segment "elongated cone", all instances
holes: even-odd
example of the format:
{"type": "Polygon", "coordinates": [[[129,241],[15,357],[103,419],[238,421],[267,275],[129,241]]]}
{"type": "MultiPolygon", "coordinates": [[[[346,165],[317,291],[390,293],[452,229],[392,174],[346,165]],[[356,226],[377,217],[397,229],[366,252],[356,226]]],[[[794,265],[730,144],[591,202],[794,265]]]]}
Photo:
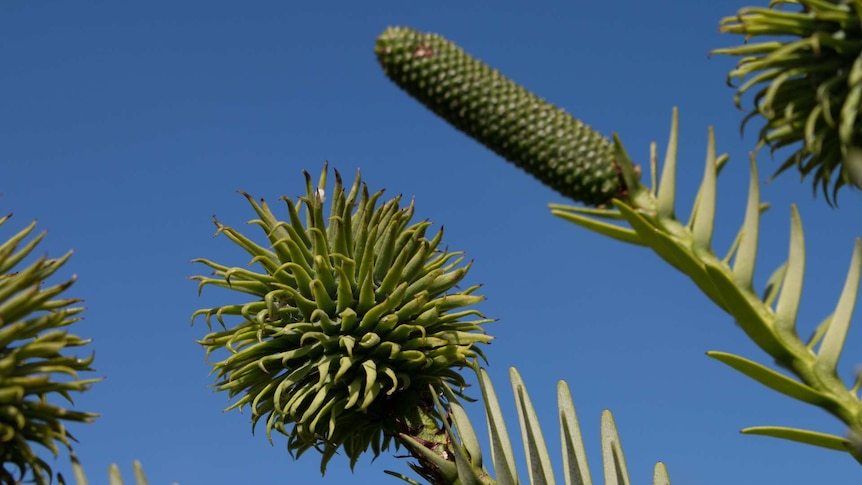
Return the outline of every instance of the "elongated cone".
{"type": "Polygon", "coordinates": [[[735,102],[742,109],[742,96],[754,91],[753,104],[743,124],[756,117],[766,120],[759,132],[759,141],[774,152],[784,147],[794,147],[773,177],[795,165],[802,178],[812,175],[815,192],[820,187],[829,204],[834,205],[839,188],[847,185],[862,188],[862,118],[860,114],[862,101],[862,1],[793,0],[771,2],[769,8],[743,8],[735,15],[722,19],[720,28],[722,32],[744,35],[746,43],[736,47],[716,49],[714,53],[736,56],[740,58],[736,68],[728,74],[728,82],[737,79],[744,81],[738,86],[735,102]]]}
{"type": "Polygon", "coordinates": [[[454,44],[435,34],[422,33],[405,27],[387,28],[378,38],[375,53],[386,75],[400,87],[446,121],[566,197],[591,205],[607,204],[612,197],[623,197],[627,193],[615,157],[613,144],[603,136],[561,109],[547,102],[466,53],[454,44]]]}
{"type": "MultiPolygon", "coordinates": [[[[73,438],[66,430],[64,422],[90,422],[98,415],[65,408],[54,403],[59,397],[71,403],[71,392],[84,392],[99,379],[80,380],[78,372],[89,371],[93,356],[83,359],[66,354],[70,349],[87,345],[89,341],[68,333],[65,328],[81,319],[79,315],[84,309],[78,299],[58,298],[74,283],[75,279],[52,285],[45,282],[59,270],[72,254],[57,259],[39,258],[27,265],[22,264],[44,236],[44,232],[27,240],[35,228],[35,222],[0,244],[0,483],[21,483],[25,480],[39,484],[52,483],[52,471],[48,463],[37,455],[33,445],[50,450],[55,456],[59,454],[61,446],[71,451],[73,438]]],[[[0,218],[0,226],[7,222],[7,216],[0,218]]]]}
{"type": "Polygon", "coordinates": [[[410,223],[415,207],[399,208],[400,196],[377,207],[382,191],[372,195],[358,177],[347,192],[337,171],[334,189],[325,191],[326,168],[316,188],[306,172],[307,194],[296,202],[284,197],[288,218],[280,221],[265,203],[246,196],[259,217],[250,223],[262,228],[267,242],[261,246],[235,229],[216,222],[218,230],[249,253],[258,270],[223,265],[204,259],[196,260],[215,270],[212,277],[198,276],[200,287],[211,285],[230,289],[246,298],[241,302],[197,311],[210,323],[213,316],[224,328],[206,335],[200,342],[209,354],[216,352],[225,358],[215,363],[216,388],[238,398],[230,408],[251,407],[253,424],[264,419],[269,437],[273,430],[288,436],[288,448],[296,457],[312,447],[322,451],[322,471],[335,452],[342,448],[353,464],[368,448],[376,456],[402,433],[430,442],[434,433],[445,439],[434,422],[432,389],[439,393],[445,384],[461,390],[466,384],[459,370],[483,353],[475,345],[492,340],[479,327],[489,321],[476,311],[462,309],[485,299],[473,293],[480,287],[456,288],[471,265],[461,265],[462,254],[440,249],[442,229],[430,239],[425,236],[431,222],[410,223]],[[324,195],[331,200],[328,216],[324,216],[324,195]]]}

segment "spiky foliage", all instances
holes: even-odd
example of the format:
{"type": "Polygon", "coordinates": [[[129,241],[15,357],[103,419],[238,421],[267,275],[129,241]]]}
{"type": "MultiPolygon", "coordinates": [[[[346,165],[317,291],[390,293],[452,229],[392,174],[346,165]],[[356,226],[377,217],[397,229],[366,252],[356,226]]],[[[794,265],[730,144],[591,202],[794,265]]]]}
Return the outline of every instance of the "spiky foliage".
{"type": "MultiPolygon", "coordinates": [[[[72,459],[72,467],[75,479],[75,485],[88,485],[88,481],[81,464],[73,454],[72,459]]],[[[123,485],[126,483],[123,479],[118,466],[115,463],[109,466],[109,476],[108,485],[123,485]]],[[[149,485],[140,462],[136,459],[133,463],[133,469],[135,480],[135,485],[149,485]]],[[[60,474],[58,474],[58,483],[61,485],[66,485],[68,481],[60,474]]]]}
{"type": "Polygon", "coordinates": [[[388,447],[393,437],[401,433],[421,435],[426,428],[437,429],[429,387],[437,392],[446,384],[461,390],[466,384],[458,369],[482,354],[475,344],[490,342],[479,326],[489,321],[474,309],[462,309],[482,301],[475,285],[459,291],[456,287],[471,266],[462,264],[463,254],[440,249],[442,229],[428,240],[429,221],[411,223],[415,205],[399,208],[400,196],[377,207],[382,191],[371,195],[358,176],[347,193],[337,171],[328,218],[323,214],[326,167],[316,188],[306,172],[307,195],[295,202],[284,196],[288,218],[280,221],[265,203],[245,194],[259,218],[249,222],[262,228],[268,247],[257,244],[237,230],[215,221],[218,231],[248,252],[260,272],[203,259],[195,260],[215,270],[213,277],[195,276],[202,286],[218,286],[251,296],[249,301],[196,311],[210,324],[214,316],[223,327],[200,340],[209,354],[226,349],[230,355],[214,364],[218,389],[239,397],[230,408],[251,407],[253,425],[265,417],[267,436],[274,430],[288,436],[288,449],[297,456],[314,446],[323,453],[321,469],[341,446],[353,464],[369,447],[375,456],[388,447]],[[227,315],[239,317],[236,324],[224,321],[227,315]],[[299,215],[304,205],[305,220],[299,215]]]}
{"type": "Polygon", "coordinates": [[[862,0],[772,0],[767,8],[748,7],[721,21],[721,32],[745,35],[746,45],[715,50],[716,53],[741,57],[736,68],[728,75],[728,81],[739,79],[744,81],[737,89],[735,103],[742,109],[742,95],[754,91],[753,105],[742,124],[761,115],[766,121],[759,133],[759,141],[773,151],[793,145],[793,152],[781,165],[774,176],[795,166],[803,178],[811,174],[815,191],[820,187],[830,205],[834,204],[839,188],[849,184],[862,188],[862,120],[859,116],[862,100],[862,0]]]}
{"type": "MultiPolygon", "coordinates": [[[[442,471],[443,484],[514,485],[528,481],[519,477],[513,447],[504,417],[492,383],[486,371],[476,366],[485,409],[495,479],[491,478],[485,468],[480,442],[468,417],[457,397],[450,394],[446,403],[437,402],[438,408],[447,412],[452,419],[444,424],[446,433],[452,443],[454,460],[448,461],[430,452],[419,443],[407,441],[407,445],[418,454],[423,454],[442,471]]],[[[526,460],[529,483],[535,484],[556,483],[553,466],[536,412],[521,376],[515,368],[510,368],[510,376],[526,460]]],[[[592,478],[586,456],[585,446],[569,387],[565,381],[559,381],[557,388],[557,395],[562,457],[563,481],[566,485],[592,485],[592,478]]],[[[618,432],[611,411],[604,410],[601,420],[601,442],[605,485],[629,485],[630,481],[618,432]]],[[[671,485],[665,465],[660,462],[654,468],[653,485],[671,485]]],[[[420,483],[402,474],[387,470],[387,473],[414,485],[420,483]]]]}
{"type": "Polygon", "coordinates": [[[717,256],[712,247],[716,211],[717,176],[729,157],[716,155],[714,136],[711,129],[703,181],[694,202],[688,224],[683,224],[675,215],[678,118],[674,110],[671,134],[660,183],[657,183],[657,160],[652,159],[652,188],[632,204],[616,200],[614,210],[592,210],[575,206],[552,205],[552,212],[564,219],[618,240],[648,247],[671,265],[687,275],[717,306],[733,317],[748,337],[784,369],[792,373],[793,378],[742,356],[721,352],[709,352],[708,355],[775,391],[796,400],[820,407],[844,423],[849,430],[846,437],[797,428],[770,426],[746,428],[743,433],[776,437],[849,453],[862,464],[862,372],[852,386],[845,385],[838,373],[837,366],[844,348],[859,290],[862,271],[862,243],[857,237],[844,286],[833,312],[815,327],[811,338],[800,338],[797,319],[805,270],[805,245],[801,220],[795,205],[791,210],[790,239],[788,259],[772,273],[762,294],[755,292],[753,277],[757,255],[761,213],[769,207],[761,203],[756,163],[751,160],[751,178],[744,220],[736,239],[724,257],[717,256]],[[617,224],[623,220],[629,227],[617,224]]]}
{"type": "Polygon", "coordinates": [[[614,156],[613,143],[563,110],[547,102],[466,53],[456,45],[436,34],[422,33],[406,27],[387,28],[378,38],[375,51],[385,74],[401,88],[449,123],[563,195],[577,201],[593,205],[607,204],[612,197],[625,197],[627,189],[614,156]]]}
{"type": "MultiPolygon", "coordinates": [[[[78,321],[84,308],[76,305],[82,300],[59,297],[75,282],[75,278],[50,286],[44,286],[45,281],[56,273],[70,257],[71,252],[56,260],[43,256],[27,263],[28,258],[44,236],[44,232],[27,240],[35,228],[34,222],[0,245],[0,465],[0,483],[17,483],[26,477],[38,484],[50,483],[52,476],[51,467],[35,453],[32,445],[40,445],[58,456],[61,445],[70,450],[73,438],[66,430],[64,422],[89,422],[98,415],[69,409],[55,404],[58,395],[72,403],[71,393],[86,391],[97,379],[79,379],[78,372],[89,371],[93,357],[83,358],[67,354],[69,349],[83,346],[90,342],[70,333],[64,328],[78,321]]],[[[10,216],[0,217],[0,226],[7,222],[10,216]]]]}

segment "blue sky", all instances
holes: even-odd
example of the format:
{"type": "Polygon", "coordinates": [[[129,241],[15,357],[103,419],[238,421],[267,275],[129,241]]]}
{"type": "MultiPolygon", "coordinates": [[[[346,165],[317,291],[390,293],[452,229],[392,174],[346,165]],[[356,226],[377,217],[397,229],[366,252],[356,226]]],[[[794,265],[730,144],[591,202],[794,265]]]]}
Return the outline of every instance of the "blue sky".
{"type": "MultiPolygon", "coordinates": [[[[843,426],[820,410],[778,396],[704,356],[707,350],[723,350],[766,361],[739,329],[684,278],[647,251],[606,240],[551,216],[545,206],[562,198],[432,115],[387,80],[373,57],[374,38],[389,25],[405,25],[446,36],[513,79],[607,134],[618,132],[636,161],[646,163],[650,141],[666,142],[672,106],[681,109],[680,200],[690,200],[700,179],[708,125],[715,125],[719,149],[731,154],[731,163],[720,181],[717,248],[726,249],[741,220],[753,131],[740,138],[738,112],[724,78],[734,61],[706,56],[710,49],[739,41],[717,33],[718,20],[752,1],[484,2],[145,2],[6,0],[0,4],[0,212],[14,212],[14,229],[36,218],[49,235],[41,250],[56,255],[76,250],[65,272],[80,276],[71,293],[87,300],[88,312],[75,331],[94,340],[96,375],[107,377],[75,403],[103,415],[94,425],[72,426],[91,483],[105,483],[107,466],[116,461],[129,476],[133,459],[141,459],[152,483],[252,483],[265,480],[286,483],[399,483],[381,470],[408,471],[402,459],[361,460],[352,476],[344,459],[335,459],[324,479],[312,454],[293,462],[282,440],[271,446],[263,435],[251,436],[248,414],[222,413],[227,396],[213,393],[203,352],[193,341],[207,333],[204,324],[188,325],[193,310],[225,302],[226,295],[209,291],[199,298],[190,276],[206,270],[188,263],[199,256],[241,266],[248,261],[223,238],[213,238],[212,214],[228,225],[239,225],[254,216],[237,189],[272,200],[302,194],[304,168],[316,175],[325,160],[346,175],[360,168],[371,188],[417,198],[417,216],[446,226],[446,243],[476,259],[468,281],[483,284],[488,299],[479,309],[499,321],[488,329],[497,338],[488,349],[490,371],[507,412],[515,419],[506,370],[517,365],[527,383],[556,453],[555,383],[568,380],[584,430],[595,479],[600,483],[599,419],[602,408],[614,411],[634,483],[650,483],[654,462],[663,460],[676,484],[858,484],[862,471],[847,455],[761,437],[741,436],[737,430],[752,425],[786,425],[843,434],[843,426]]],[[[790,202],[797,202],[805,224],[809,261],[800,319],[804,334],[833,309],[859,228],[862,194],[844,190],[839,210],[831,210],[791,173],[762,190],[774,208],[765,216],[757,278],[761,283],[786,255],[790,202]]],[[[859,361],[860,329],[852,328],[842,370],[848,378],[859,361]]],[[[778,164],[763,155],[760,172],[767,176],[778,164]]],[[[478,430],[485,429],[478,406],[472,407],[478,430]]]]}

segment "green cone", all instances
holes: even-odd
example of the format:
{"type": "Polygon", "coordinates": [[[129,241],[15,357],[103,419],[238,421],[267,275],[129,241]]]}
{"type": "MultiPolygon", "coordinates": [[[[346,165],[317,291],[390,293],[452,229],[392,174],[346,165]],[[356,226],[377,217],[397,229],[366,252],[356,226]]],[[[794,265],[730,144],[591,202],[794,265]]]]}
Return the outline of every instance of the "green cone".
{"type": "Polygon", "coordinates": [[[446,121],[568,198],[591,205],[599,205],[609,202],[612,197],[624,197],[626,192],[611,142],[561,109],[548,103],[471,56],[439,35],[422,33],[405,27],[393,27],[386,30],[378,37],[375,52],[386,75],[400,87],[446,121]]]}

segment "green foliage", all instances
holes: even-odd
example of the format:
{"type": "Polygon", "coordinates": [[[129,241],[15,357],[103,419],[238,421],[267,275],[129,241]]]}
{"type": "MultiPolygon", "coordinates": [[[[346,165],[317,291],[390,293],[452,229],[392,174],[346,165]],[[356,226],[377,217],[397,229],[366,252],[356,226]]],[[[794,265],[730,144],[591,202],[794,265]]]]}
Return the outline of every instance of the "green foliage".
{"type": "MultiPolygon", "coordinates": [[[[88,485],[88,481],[84,472],[83,468],[77,458],[73,454],[72,459],[72,466],[75,479],[75,485],[88,485]]],[[[140,462],[135,459],[133,466],[135,480],[134,485],[149,485],[140,462]]],[[[120,472],[119,468],[116,464],[112,464],[109,469],[109,485],[124,485],[125,483],[120,472]]],[[[66,485],[66,480],[60,473],[58,480],[59,485],[66,485]]]]}
{"type": "MultiPolygon", "coordinates": [[[[450,412],[452,424],[446,423],[445,430],[453,444],[454,463],[437,457],[438,466],[444,469],[445,484],[483,484],[515,485],[524,482],[518,475],[513,447],[494,387],[486,371],[475,366],[482,392],[492,455],[494,479],[483,467],[484,460],[478,438],[462,406],[453,394],[444,389],[448,400],[445,406],[436,401],[440,412],[450,412]]],[[[556,483],[550,456],[537,415],[525,386],[515,367],[510,369],[511,383],[516,402],[521,438],[528,468],[527,477],[532,485],[556,483]]],[[[569,388],[565,381],[560,381],[557,387],[558,411],[565,485],[592,485],[592,478],[586,456],[585,446],[569,388]]],[[[601,441],[604,481],[605,485],[629,485],[630,481],[618,432],[611,412],[606,410],[601,417],[601,441]]],[[[653,485],[671,485],[664,463],[658,463],[655,467],[653,485]]],[[[391,475],[396,476],[409,483],[419,485],[416,481],[396,472],[386,471],[391,475]]],[[[419,444],[407,443],[418,452],[427,453],[419,444]]]]}
{"type": "Polygon", "coordinates": [[[740,57],[737,67],[728,76],[729,83],[734,79],[745,80],[737,89],[735,103],[742,109],[742,96],[754,90],[753,105],[743,123],[761,116],[766,122],[759,132],[759,140],[773,152],[783,147],[796,145],[795,150],[782,164],[775,175],[795,165],[803,178],[812,174],[815,191],[820,185],[828,203],[833,204],[840,188],[848,184],[862,187],[862,120],[859,116],[862,97],[862,0],[772,0],[767,8],[747,7],[721,21],[721,32],[745,35],[746,45],[717,50],[713,52],[740,57]]]}
{"type": "Polygon", "coordinates": [[[612,197],[625,197],[627,187],[622,180],[611,142],[561,109],[548,103],[471,56],[439,35],[422,33],[405,27],[388,28],[377,40],[376,52],[378,60],[387,76],[400,87],[446,121],[568,198],[593,205],[607,204],[612,197]]]}
{"type": "Polygon", "coordinates": [[[269,247],[260,246],[237,230],[215,221],[219,232],[247,251],[262,272],[227,266],[204,259],[195,260],[215,270],[213,277],[196,276],[201,288],[208,285],[226,288],[252,297],[251,301],[196,311],[209,323],[213,315],[224,329],[210,333],[200,341],[209,354],[225,349],[229,356],[214,364],[218,389],[240,397],[229,409],[251,405],[253,426],[264,417],[269,438],[273,430],[288,436],[288,449],[298,456],[312,447],[323,452],[321,470],[340,447],[353,463],[370,447],[375,456],[388,447],[392,438],[405,433],[432,442],[425,429],[437,430],[431,394],[448,385],[461,390],[466,384],[458,369],[483,353],[475,346],[493,339],[482,332],[481,325],[488,322],[477,310],[463,309],[485,299],[475,294],[479,286],[455,290],[471,265],[462,266],[461,253],[438,249],[442,239],[442,229],[429,240],[425,236],[431,222],[410,223],[415,207],[399,208],[400,196],[377,207],[382,192],[371,195],[358,176],[347,193],[337,171],[328,218],[323,209],[326,167],[316,188],[306,172],[307,195],[295,202],[285,197],[289,219],[279,221],[266,204],[246,196],[259,218],[249,222],[262,228],[269,247]],[[240,317],[237,324],[227,324],[225,315],[240,317]],[[305,221],[298,214],[305,207],[305,221]]]}
{"type": "MultiPolygon", "coordinates": [[[[347,191],[337,171],[328,214],[324,212],[327,167],[316,186],[306,172],[306,195],[295,201],[285,197],[287,220],[280,220],[265,203],[244,194],[259,218],[248,222],[264,230],[264,246],[216,220],[217,231],[250,254],[259,271],[197,259],[214,274],[194,277],[200,287],[213,286],[244,294],[247,301],[199,310],[211,332],[198,343],[225,358],[213,364],[217,389],[238,398],[228,409],[251,407],[253,428],[263,418],[269,439],[274,431],[287,436],[289,452],[297,457],[312,448],[321,452],[321,471],[339,449],[354,463],[368,450],[375,456],[391,446],[404,446],[416,461],[409,466],[425,480],[435,484],[520,484],[513,446],[493,385],[476,360],[485,357],[478,345],[491,342],[481,326],[491,321],[470,307],[483,300],[476,287],[457,288],[469,269],[460,253],[441,249],[442,229],[428,239],[429,221],[411,223],[414,205],[401,209],[399,197],[377,206],[383,192],[371,194],[358,176],[347,191]],[[492,469],[487,471],[479,440],[462,405],[465,366],[477,372],[489,431],[492,469]],[[222,329],[212,331],[213,316],[222,329]]],[[[763,426],[744,429],[743,433],[776,437],[852,454],[862,464],[862,371],[851,387],[837,373],[862,277],[862,242],[857,238],[843,291],[809,340],[799,338],[797,318],[805,269],[805,241],[799,212],[791,207],[789,255],[758,294],[753,285],[761,215],[769,206],[761,202],[754,156],[744,221],[729,251],[719,259],[712,247],[717,201],[717,178],[729,157],[717,155],[711,129],[704,177],[686,224],[676,217],[677,111],[673,117],[667,153],[660,175],[653,145],[650,186],[644,186],[618,137],[611,141],[438,36],[401,27],[387,29],[377,40],[376,53],[383,70],[395,83],[449,123],[567,197],[596,208],[551,204],[554,215],[614,239],[649,248],[692,280],[704,294],[733,319],[782,371],[732,353],[712,351],[708,355],[776,392],[827,411],[848,426],[847,437],[791,427],[763,426]]],[[[862,186],[862,153],[858,112],[862,101],[862,0],[773,0],[767,8],[747,8],[722,21],[722,31],[770,40],[713,52],[743,57],[728,79],[743,79],[735,103],[755,87],[754,106],[742,124],[760,115],[767,119],[758,140],[773,151],[801,143],[775,174],[796,166],[803,177],[811,174],[831,205],[843,185],[862,186]]],[[[76,484],[88,484],[63,422],[90,422],[96,415],[55,406],[48,398],[87,390],[96,381],[77,378],[93,361],[63,354],[64,350],[89,343],[63,329],[80,319],[79,300],[57,298],[75,282],[43,285],[71,256],[25,262],[45,234],[26,240],[35,227],[35,222],[0,246],[0,483],[18,483],[26,477],[41,485],[52,481],[52,469],[31,450],[31,443],[47,447],[56,457],[62,444],[70,451],[76,484]]],[[[552,462],[539,420],[520,375],[512,368],[510,374],[530,484],[555,484],[552,462]]],[[[556,391],[565,484],[593,485],[583,439],[568,386],[561,380],[556,391]]],[[[628,485],[630,481],[613,415],[602,414],[601,441],[605,484],[628,485]]],[[[671,485],[665,466],[656,464],[653,485],[671,485]]],[[[109,484],[124,485],[117,466],[110,466],[109,484]]],[[[148,485],[139,462],[134,462],[135,484],[148,485]]],[[[419,483],[397,472],[386,472],[414,485],[419,483]]]]}
{"type": "MultiPolygon", "coordinates": [[[[72,403],[71,393],[87,391],[97,379],[79,379],[78,372],[91,371],[92,356],[83,359],[67,354],[68,350],[86,345],[90,342],[68,332],[64,328],[80,320],[84,307],[76,306],[81,300],[61,297],[76,279],[45,287],[45,282],[61,268],[71,255],[67,254],[56,260],[43,256],[27,263],[28,258],[44,236],[44,232],[27,240],[35,228],[35,221],[0,245],[0,464],[0,483],[16,483],[26,477],[39,485],[50,483],[52,479],[52,468],[33,451],[32,445],[44,446],[57,457],[61,445],[71,451],[73,438],[66,430],[64,422],[90,422],[98,415],[64,408],[52,402],[59,396],[72,403]]],[[[7,222],[10,216],[0,218],[0,226],[7,222]]]]}
{"type": "MultiPolygon", "coordinates": [[[[792,373],[791,377],[740,356],[719,352],[709,352],[710,356],[766,386],[791,398],[820,407],[844,422],[850,430],[847,438],[798,429],[778,427],[747,428],[744,433],[772,436],[851,453],[862,464],[862,453],[854,438],[862,435],[862,404],[858,395],[860,381],[848,388],[838,376],[837,365],[843,349],[859,288],[862,269],[862,243],[857,239],[844,288],[835,308],[808,341],[802,341],[797,332],[797,317],[805,268],[804,236],[798,211],[792,206],[789,255],[786,263],[775,271],[762,295],[755,293],[752,280],[757,254],[760,215],[766,207],[760,201],[756,164],[751,161],[751,180],[744,222],[730,251],[719,260],[710,245],[715,222],[717,176],[727,157],[716,157],[714,137],[711,130],[705,174],[687,224],[683,225],[675,216],[675,176],[678,121],[675,110],[670,139],[660,184],[642,192],[634,202],[614,201],[615,209],[601,212],[562,205],[551,205],[552,213],[566,220],[620,240],[649,247],[668,263],[687,275],[714,303],[733,317],[749,338],[773,358],[778,365],[792,373]],[[625,221],[629,227],[620,226],[616,221],[625,221]]],[[[652,164],[654,181],[657,163],[654,157],[652,164]]]]}
{"type": "MultiPolygon", "coordinates": [[[[711,129],[706,169],[689,221],[685,225],[675,218],[675,181],[678,122],[675,111],[667,155],[659,185],[656,159],[651,160],[651,187],[645,187],[637,181],[637,172],[619,140],[607,147],[627,190],[611,201],[614,207],[586,208],[552,204],[552,213],[591,230],[626,243],[650,247],[669,264],[688,275],[705,295],[735,318],[747,335],[782,367],[794,373],[793,378],[740,356],[712,351],[709,355],[767,386],[790,397],[821,407],[843,421],[850,429],[848,438],[791,428],[771,427],[748,428],[744,433],[768,435],[849,452],[862,463],[859,439],[862,434],[862,407],[858,395],[860,381],[849,387],[843,384],[836,371],[856,301],[862,265],[862,247],[857,240],[845,287],[834,311],[806,343],[798,335],[795,326],[805,262],[803,228],[796,207],[792,208],[790,253],[787,262],[775,271],[762,298],[754,290],[752,281],[757,252],[760,214],[769,207],[760,202],[756,166],[752,158],[752,178],[744,223],[729,253],[721,260],[712,252],[711,241],[715,226],[716,179],[728,156],[717,156],[711,129]]],[[[838,166],[844,167],[827,200],[833,203],[836,192],[856,174],[853,164],[845,162],[855,149],[857,126],[856,116],[862,96],[861,65],[834,66],[839,60],[856,59],[861,2],[835,3],[803,0],[771,3],[803,5],[803,12],[780,12],[769,9],[743,9],[738,17],[723,21],[724,30],[756,35],[794,34],[805,39],[795,43],[770,42],[715,52],[745,56],[732,76],[745,76],[762,70],[740,88],[737,99],[757,83],[770,82],[755,98],[756,113],[767,115],[768,123],[761,133],[762,142],[776,149],[804,139],[806,143],[779,171],[798,163],[803,175],[815,169],[815,183],[826,189],[838,166]],[[834,38],[827,39],[823,31],[831,29],[834,38]],[[833,114],[828,107],[842,106],[833,114]]],[[[509,124],[501,137],[494,132],[504,119],[528,119],[519,102],[495,102],[504,97],[491,89],[498,84],[521,99],[539,99],[439,37],[399,28],[387,30],[378,40],[377,55],[388,76],[415,97],[458,128],[512,160],[506,149],[511,144],[524,148],[516,162],[521,167],[554,167],[543,156],[542,141],[530,141],[544,126],[509,124]]],[[[559,179],[537,177],[559,191],[559,179]]],[[[577,177],[576,168],[568,176],[577,177]]]]}

